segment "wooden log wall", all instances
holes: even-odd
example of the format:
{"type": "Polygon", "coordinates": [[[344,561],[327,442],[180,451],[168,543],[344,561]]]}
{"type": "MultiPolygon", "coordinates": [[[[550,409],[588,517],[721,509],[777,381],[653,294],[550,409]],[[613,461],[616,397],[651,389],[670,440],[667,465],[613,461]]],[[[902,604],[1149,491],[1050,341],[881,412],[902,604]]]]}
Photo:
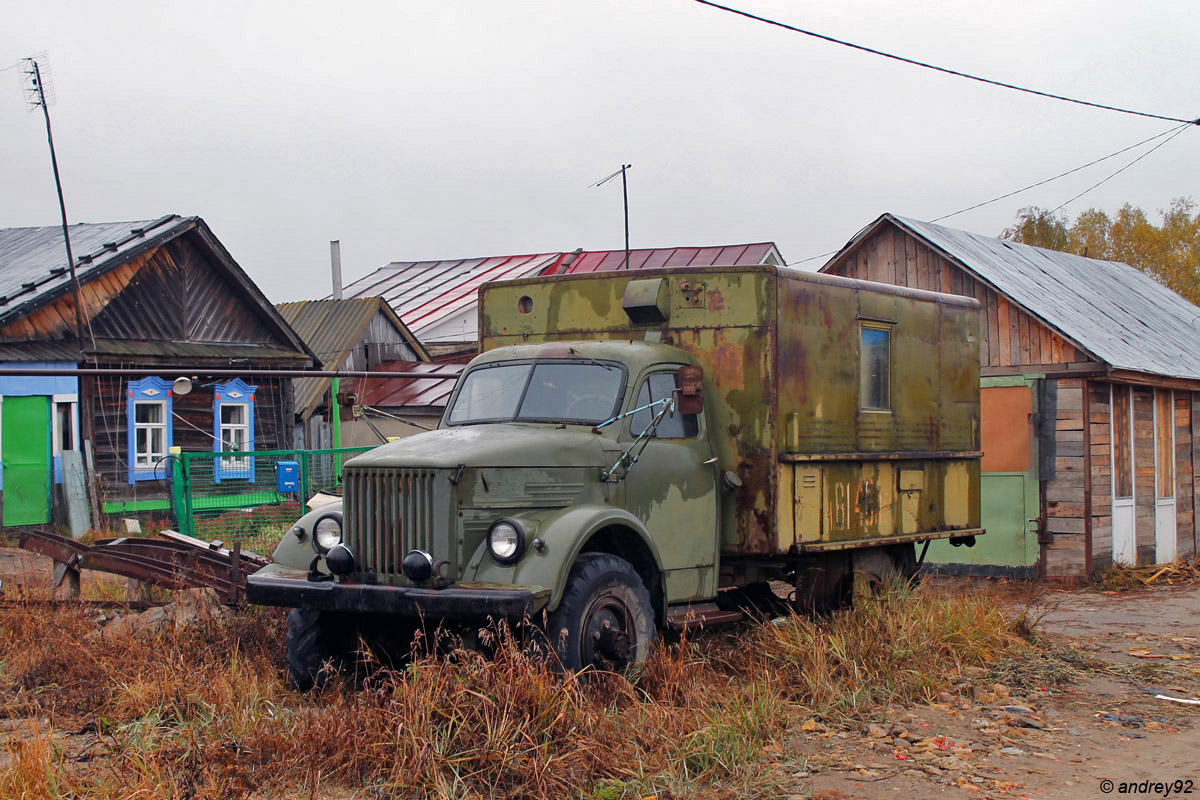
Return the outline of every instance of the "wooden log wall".
{"type": "MultiPolygon", "coordinates": [[[[105,376],[85,378],[85,391],[92,407],[96,472],[100,481],[102,502],[168,499],[169,495],[165,480],[144,480],[129,484],[128,471],[127,379],[105,376]]],[[[256,386],[254,430],[256,450],[292,449],[293,445],[293,420],[290,379],[270,378],[242,379],[256,386]]],[[[173,444],[188,452],[212,452],[214,447],[213,430],[213,384],[225,380],[201,380],[188,395],[173,397],[173,411],[180,416],[172,418],[173,444]]],[[[186,368],[164,369],[161,377],[170,381],[186,372],[186,368]]]]}
{"type": "Polygon", "coordinates": [[[866,242],[833,270],[832,274],[853,278],[973,297],[981,303],[981,365],[984,369],[1023,366],[1061,365],[1092,361],[1089,357],[1013,303],[907,233],[893,226],[888,226],[866,242]]]}

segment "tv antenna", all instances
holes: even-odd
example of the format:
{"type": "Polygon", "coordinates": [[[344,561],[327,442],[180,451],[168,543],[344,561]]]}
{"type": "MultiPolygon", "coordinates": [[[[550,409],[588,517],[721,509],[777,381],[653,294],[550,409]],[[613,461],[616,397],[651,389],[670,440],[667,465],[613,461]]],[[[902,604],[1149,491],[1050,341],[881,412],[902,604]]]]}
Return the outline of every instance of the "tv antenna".
{"type": "Polygon", "coordinates": [[[590,185],[589,188],[601,186],[620,175],[622,183],[624,215],[625,249],[624,258],[624,269],[629,270],[629,214],[626,171],[633,166],[630,164],[622,164],[621,168],[613,173],[590,185]]]}
{"type": "Polygon", "coordinates": [[[39,108],[44,116],[60,212],[69,272],[73,286],[76,335],[82,357],[83,353],[83,321],[80,300],[80,288],[71,247],[65,203],[58,167],[48,107],[56,101],[50,77],[47,53],[43,52],[21,59],[23,79],[22,83],[27,111],[36,112],[39,108]]]}

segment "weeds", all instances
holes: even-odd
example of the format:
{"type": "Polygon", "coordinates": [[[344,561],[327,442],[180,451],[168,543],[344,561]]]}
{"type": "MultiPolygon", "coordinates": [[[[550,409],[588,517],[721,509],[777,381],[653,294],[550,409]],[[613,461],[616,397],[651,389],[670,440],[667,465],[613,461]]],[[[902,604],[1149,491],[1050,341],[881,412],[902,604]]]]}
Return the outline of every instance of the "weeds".
{"type": "Polygon", "coordinates": [[[564,678],[502,630],[496,633],[489,658],[467,649],[416,658],[402,671],[375,668],[358,685],[340,677],[315,696],[294,695],[283,686],[283,614],[272,609],[246,612],[179,631],[110,633],[95,627],[91,612],[63,607],[17,607],[0,612],[0,716],[26,720],[48,717],[56,729],[85,732],[56,741],[39,728],[0,739],[0,796],[145,798],[166,797],[320,796],[334,791],[364,789],[372,797],[494,798],[763,796],[786,782],[795,720],[818,716],[837,725],[876,712],[881,704],[927,700],[987,668],[1037,648],[1016,634],[998,606],[982,596],[899,591],[826,619],[790,617],[728,633],[705,634],[664,645],[629,678],[607,674],[564,678]],[[78,763],[82,749],[90,748],[86,769],[78,763]]]}

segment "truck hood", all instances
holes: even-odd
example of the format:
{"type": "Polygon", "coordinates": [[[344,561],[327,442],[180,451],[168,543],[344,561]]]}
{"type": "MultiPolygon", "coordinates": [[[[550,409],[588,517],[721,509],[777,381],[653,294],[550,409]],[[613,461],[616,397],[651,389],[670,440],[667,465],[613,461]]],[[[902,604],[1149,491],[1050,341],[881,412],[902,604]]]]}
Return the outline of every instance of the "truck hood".
{"type": "Polygon", "coordinates": [[[604,447],[605,437],[579,428],[559,428],[539,425],[507,424],[481,424],[440,429],[411,436],[379,447],[345,462],[347,467],[380,468],[398,467],[415,468],[498,467],[573,467],[605,465],[604,447]]]}

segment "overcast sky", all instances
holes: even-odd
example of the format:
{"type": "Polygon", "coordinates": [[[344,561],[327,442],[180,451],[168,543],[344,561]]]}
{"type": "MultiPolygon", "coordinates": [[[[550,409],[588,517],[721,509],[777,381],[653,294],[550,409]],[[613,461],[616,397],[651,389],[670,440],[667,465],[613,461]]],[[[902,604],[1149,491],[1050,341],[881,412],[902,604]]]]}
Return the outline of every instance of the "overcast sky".
{"type": "MultiPolygon", "coordinates": [[[[71,222],[150,219],[171,213],[200,215],[274,302],[327,295],[330,239],[341,239],[347,283],[390,261],[623,247],[620,181],[594,189],[587,186],[628,162],[632,247],[691,246],[771,240],[791,263],[834,250],[884,211],[929,220],[1068,170],[1174,127],[1170,122],[1126,116],[1014,93],[878,58],[681,0],[441,0],[437,2],[297,2],[124,0],[7,3],[0,20],[0,69],[47,50],[57,102],[50,109],[71,222]]],[[[1200,117],[1200,85],[1195,71],[1200,22],[1193,0],[1062,2],[728,0],[734,6],[837,38],[1044,91],[1171,116],[1200,117]]],[[[0,227],[59,224],[42,118],[25,110],[17,68],[0,74],[0,227]]],[[[1073,215],[1092,205],[1112,211],[1127,201],[1153,212],[1180,195],[1200,196],[1200,129],[1193,128],[1065,209],[1073,215]]],[[[1058,206],[1144,152],[1143,148],[1026,193],[945,221],[946,225],[996,236],[1023,205],[1058,206]]]]}

